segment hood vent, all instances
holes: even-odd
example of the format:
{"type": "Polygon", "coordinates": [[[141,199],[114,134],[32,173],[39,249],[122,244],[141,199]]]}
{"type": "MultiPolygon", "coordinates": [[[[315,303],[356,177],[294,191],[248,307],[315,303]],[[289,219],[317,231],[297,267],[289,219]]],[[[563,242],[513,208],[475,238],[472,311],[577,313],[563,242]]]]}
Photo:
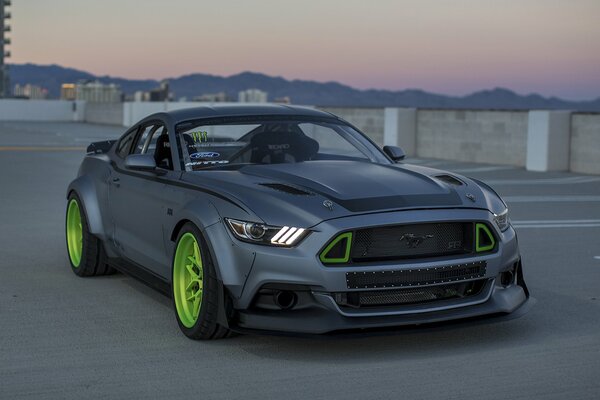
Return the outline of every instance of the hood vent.
{"type": "Polygon", "coordinates": [[[306,196],[310,196],[315,194],[286,184],[276,183],[262,183],[259,185],[263,186],[268,187],[272,189],[290,194],[295,195],[306,196]]]}
{"type": "Polygon", "coordinates": [[[460,180],[450,175],[445,174],[441,175],[438,175],[433,177],[447,184],[455,186],[461,186],[465,184],[460,180]]]}

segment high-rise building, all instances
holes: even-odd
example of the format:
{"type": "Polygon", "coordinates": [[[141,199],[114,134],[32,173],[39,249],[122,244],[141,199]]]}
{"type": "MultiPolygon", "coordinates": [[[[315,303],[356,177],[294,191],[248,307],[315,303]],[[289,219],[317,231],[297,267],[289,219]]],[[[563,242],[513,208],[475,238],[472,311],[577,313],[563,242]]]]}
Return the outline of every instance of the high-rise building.
{"type": "Polygon", "coordinates": [[[10,57],[10,51],[7,50],[5,46],[10,44],[10,38],[6,37],[6,34],[11,30],[8,21],[11,17],[11,13],[5,8],[11,5],[11,0],[0,0],[0,98],[7,97],[10,95],[10,91],[8,70],[5,64],[5,59],[10,57]]]}
{"type": "Polygon", "coordinates": [[[23,85],[15,84],[13,92],[14,97],[18,98],[37,99],[46,99],[48,95],[48,90],[39,86],[28,84],[23,85]]]}
{"type": "Polygon", "coordinates": [[[62,84],[61,89],[61,99],[66,100],[81,100],[89,102],[106,103],[122,101],[122,93],[118,85],[114,84],[104,84],[98,81],[83,81],[75,84],[71,83],[62,84]]]}
{"type": "Polygon", "coordinates": [[[257,89],[246,89],[248,90],[238,92],[238,101],[245,103],[266,103],[268,100],[268,93],[257,89]]]}

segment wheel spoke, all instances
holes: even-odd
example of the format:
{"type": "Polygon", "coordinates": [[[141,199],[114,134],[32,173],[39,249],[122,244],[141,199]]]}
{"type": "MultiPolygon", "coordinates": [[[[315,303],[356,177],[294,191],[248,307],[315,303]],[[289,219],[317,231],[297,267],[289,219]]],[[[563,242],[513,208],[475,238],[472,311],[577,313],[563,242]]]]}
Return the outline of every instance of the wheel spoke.
{"type": "Polygon", "coordinates": [[[193,264],[186,264],[186,266],[185,266],[190,275],[191,275],[193,281],[194,280],[199,278],[198,274],[194,271],[193,266],[193,264]]]}
{"type": "Polygon", "coordinates": [[[199,267],[202,267],[200,254],[199,251],[198,245],[195,241],[193,245],[194,253],[194,257],[196,261],[196,265],[199,267]]]}

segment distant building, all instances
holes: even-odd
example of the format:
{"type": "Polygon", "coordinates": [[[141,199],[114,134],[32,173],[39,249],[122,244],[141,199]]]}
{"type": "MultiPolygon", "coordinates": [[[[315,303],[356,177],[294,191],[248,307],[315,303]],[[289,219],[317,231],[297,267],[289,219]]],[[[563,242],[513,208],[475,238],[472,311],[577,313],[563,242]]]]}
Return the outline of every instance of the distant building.
{"type": "Polygon", "coordinates": [[[28,84],[23,85],[15,84],[13,92],[14,97],[20,98],[35,99],[46,99],[48,95],[48,90],[39,86],[28,84]]]}
{"type": "Polygon", "coordinates": [[[193,101],[202,102],[226,102],[231,101],[231,98],[224,92],[220,92],[216,93],[209,93],[203,94],[192,99],[193,101]]]}
{"type": "Polygon", "coordinates": [[[61,85],[61,90],[60,99],[65,100],[71,100],[71,101],[75,100],[76,96],[76,85],[72,83],[65,83],[61,85]]]}
{"type": "Polygon", "coordinates": [[[148,91],[137,91],[134,93],[133,100],[137,102],[159,102],[168,101],[172,99],[172,95],[169,90],[169,82],[165,80],[161,82],[159,87],[148,91]]]}
{"type": "Polygon", "coordinates": [[[291,99],[289,96],[285,96],[283,97],[275,98],[274,101],[274,103],[287,104],[291,104],[291,99]]]}
{"type": "Polygon", "coordinates": [[[81,100],[89,102],[102,103],[113,103],[122,101],[122,93],[118,85],[114,84],[104,84],[98,81],[83,81],[75,84],[66,83],[61,86],[61,99],[68,100],[81,100]]]}
{"type": "Polygon", "coordinates": [[[257,89],[246,89],[248,90],[238,92],[238,101],[244,103],[266,103],[268,100],[268,93],[257,89]]]}
{"type": "Polygon", "coordinates": [[[6,37],[6,33],[10,32],[11,28],[7,21],[11,18],[11,13],[4,8],[11,5],[11,0],[0,0],[0,98],[10,96],[10,91],[8,69],[5,63],[5,59],[10,57],[10,51],[4,48],[11,43],[10,38],[6,37]]]}

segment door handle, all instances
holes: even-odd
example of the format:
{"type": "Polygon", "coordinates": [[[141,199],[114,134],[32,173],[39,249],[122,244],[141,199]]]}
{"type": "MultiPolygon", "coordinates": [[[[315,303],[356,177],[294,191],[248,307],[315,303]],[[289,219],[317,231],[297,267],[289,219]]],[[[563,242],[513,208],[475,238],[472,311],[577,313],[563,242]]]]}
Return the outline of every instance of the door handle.
{"type": "Polygon", "coordinates": [[[113,185],[116,187],[120,187],[120,178],[116,177],[115,177],[113,178],[112,179],[113,185]]]}

